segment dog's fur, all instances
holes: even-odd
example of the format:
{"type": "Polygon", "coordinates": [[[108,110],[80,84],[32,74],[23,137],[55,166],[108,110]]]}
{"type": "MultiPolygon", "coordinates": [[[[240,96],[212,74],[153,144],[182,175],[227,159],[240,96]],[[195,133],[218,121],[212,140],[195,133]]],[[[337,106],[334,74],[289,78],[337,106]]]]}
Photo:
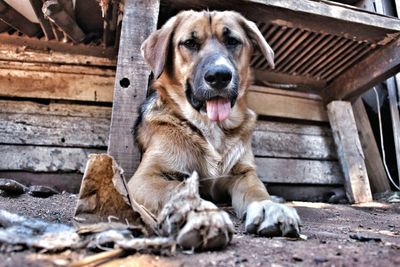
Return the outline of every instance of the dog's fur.
{"type": "Polygon", "coordinates": [[[257,176],[255,162],[251,147],[251,135],[256,122],[256,114],[247,107],[244,96],[251,83],[250,61],[253,50],[253,40],[273,68],[273,51],[263,38],[256,25],[235,12],[185,11],[172,18],[159,30],[153,33],[142,45],[142,53],[148,65],[152,68],[155,79],[151,87],[156,90],[144,103],[141,108],[141,116],[136,127],[136,139],[143,153],[140,165],[128,184],[128,189],[132,197],[153,213],[157,215],[174,192],[179,183],[194,172],[198,172],[200,179],[200,191],[203,198],[218,202],[230,201],[238,216],[242,217],[246,215],[246,231],[263,235],[298,235],[299,219],[295,210],[281,204],[273,203],[265,187],[257,176]],[[227,118],[209,118],[206,108],[209,99],[218,99],[229,100],[232,107],[227,118]],[[214,68],[231,73],[230,83],[222,88],[214,88],[204,80],[207,71],[214,68]]]}

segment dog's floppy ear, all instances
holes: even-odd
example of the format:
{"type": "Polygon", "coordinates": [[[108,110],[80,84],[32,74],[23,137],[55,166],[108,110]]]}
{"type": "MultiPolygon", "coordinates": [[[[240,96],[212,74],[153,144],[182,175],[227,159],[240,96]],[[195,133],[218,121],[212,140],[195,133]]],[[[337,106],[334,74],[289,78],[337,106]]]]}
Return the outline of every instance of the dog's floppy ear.
{"type": "Polygon", "coordinates": [[[156,79],[161,75],[164,69],[168,55],[169,47],[174,30],[178,22],[178,17],[175,16],[168,20],[166,24],[160,29],[151,34],[141,45],[141,51],[142,55],[146,62],[151,68],[156,79]]]}
{"type": "Polygon", "coordinates": [[[255,23],[246,19],[242,17],[241,19],[242,21],[242,25],[249,36],[249,37],[257,42],[258,46],[262,53],[266,58],[271,68],[273,69],[275,68],[274,59],[274,52],[268,43],[267,43],[262,34],[255,23]]]}

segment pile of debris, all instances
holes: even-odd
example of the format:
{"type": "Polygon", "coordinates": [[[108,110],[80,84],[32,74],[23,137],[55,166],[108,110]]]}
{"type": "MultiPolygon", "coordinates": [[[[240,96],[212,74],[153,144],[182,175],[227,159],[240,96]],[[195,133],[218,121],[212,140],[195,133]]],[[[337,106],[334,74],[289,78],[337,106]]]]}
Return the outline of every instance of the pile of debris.
{"type": "MultiPolygon", "coordinates": [[[[186,250],[220,249],[225,247],[230,243],[234,230],[229,219],[216,222],[204,218],[211,218],[210,213],[220,213],[222,218],[229,217],[227,213],[221,210],[211,209],[201,201],[198,190],[199,186],[198,175],[195,173],[178,187],[174,198],[167,204],[157,218],[134,200],[130,198],[126,188],[122,170],[111,157],[105,154],[91,155],[84,174],[74,217],[74,226],[62,224],[45,222],[40,220],[25,218],[0,209],[0,244],[7,245],[7,250],[32,249],[43,252],[60,252],[66,250],[104,252],[90,256],[72,264],[79,266],[85,264],[102,262],[138,251],[162,254],[172,254],[177,247],[186,250]]],[[[0,189],[7,188],[8,192],[16,194],[27,192],[31,194],[36,194],[38,187],[26,187],[14,181],[0,180],[0,189]]]]}

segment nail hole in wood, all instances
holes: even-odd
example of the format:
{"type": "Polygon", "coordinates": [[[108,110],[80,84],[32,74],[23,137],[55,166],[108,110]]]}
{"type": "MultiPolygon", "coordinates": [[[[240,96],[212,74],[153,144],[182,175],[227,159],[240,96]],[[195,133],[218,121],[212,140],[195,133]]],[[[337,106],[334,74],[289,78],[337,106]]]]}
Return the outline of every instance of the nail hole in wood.
{"type": "Polygon", "coordinates": [[[130,80],[127,78],[122,78],[120,81],[120,83],[121,87],[125,88],[129,87],[130,83],[130,80]]]}

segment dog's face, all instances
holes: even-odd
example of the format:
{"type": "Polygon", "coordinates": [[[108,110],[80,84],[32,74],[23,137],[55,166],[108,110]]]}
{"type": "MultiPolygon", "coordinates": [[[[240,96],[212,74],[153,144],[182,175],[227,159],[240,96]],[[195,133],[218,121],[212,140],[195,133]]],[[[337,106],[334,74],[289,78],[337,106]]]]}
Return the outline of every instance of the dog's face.
{"type": "Polygon", "coordinates": [[[196,111],[206,114],[211,121],[223,121],[229,116],[231,109],[235,104],[238,98],[242,97],[250,82],[250,61],[253,49],[253,40],[257,42],[260,49],[273,68],[273,52],[262,36],[256,25],[235,12],[230,11],[220,12],[204,12],[184,11],[169,20],[162,28],[151,35],[142,45],[142,52],[146,61],[151,67],[156,78],[162,75],[171,83],[179,86],[172,86],[169,90],[175,90],[174,94],[185,98],[196,111]]]}

